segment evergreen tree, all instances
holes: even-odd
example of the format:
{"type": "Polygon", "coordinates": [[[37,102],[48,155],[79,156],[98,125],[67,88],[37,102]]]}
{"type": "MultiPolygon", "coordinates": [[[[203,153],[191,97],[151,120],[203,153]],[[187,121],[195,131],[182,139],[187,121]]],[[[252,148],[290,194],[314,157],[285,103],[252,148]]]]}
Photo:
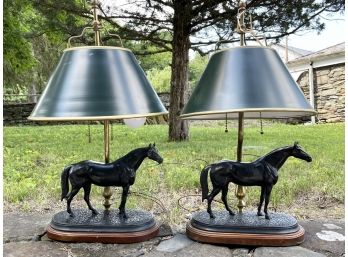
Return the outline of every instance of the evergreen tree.
{"type": "MultiPolygon", "coordinates": [[[[179,141],[188,139],[188,126],[187,121],[180,120],[179,116],[185,104],[187,98],[188,78],[189,50],[193,49],[202,55],[206,52],[204,46],[239,41],[239,36],[235,33],[237,12],[240,1],[234,0],[145,0],[140,1],[124,0],[122,2],[116,1],[106,1],[100,5],[101,14],[100,18],[108,23],[112,28],[116,29],[124,40],[133,40],[147,42],[153,47],[137,54],[146,54],[172,52],[171,69],[169,128],[169,140],[179,141]]],[[[296,0],[292,1],[282,0],[250,0],[246,2],[248,12],[252,15],[254,31],[266,35],[268,39],[275,40],[302,30],[315,30],[320,31],[324,29],[324,24],[320,17],[322,13],[343,12],[345,5],[344,0],[296,0]]],[[[57,13],[66,13],[84,17],[90,17],[90,12],[86,6],[76,5],[79,1],[31,0],[37,3],[43,14],[49,17],[57,13]]],[[[55,19],[46,19],[54,25],[55,19]]]]}

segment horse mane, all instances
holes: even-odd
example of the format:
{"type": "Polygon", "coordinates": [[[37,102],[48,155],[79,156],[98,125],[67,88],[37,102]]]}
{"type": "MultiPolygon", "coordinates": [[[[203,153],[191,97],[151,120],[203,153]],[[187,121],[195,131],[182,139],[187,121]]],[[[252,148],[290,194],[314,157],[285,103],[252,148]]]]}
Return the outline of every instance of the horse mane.
{"type": "Polygon", "coordinates": [[[277,168],[278,169],[281,167],[290,155],[289,153],[293,147],[294,146],[285,146],[283,147],[282,147],[275,149],[264,156],[259,158],[259,159],[254,162],[265,162],[277,168]]]}
{"type": "Polygon", "coordinates": [[[127,154],[120,158],[114,161],[115,162],[121,161],[122,160],[126,160],[130,158],[128,157],[134,157],[134,154],[135,156],[137,152],[139,152],[144,151],[148,149],[148,147],[140,147],[142,148],[138,148],[131,151],[127,153],[127,154]]]}
{"type": "Polygon", "coordinates": [[[280,152],[287,150],[288,150],[294,146],[283,146],[285,147],[280,147],[275,149],[263,156],[257,159],[257,161],[259,161],[267,159],[268,157],[277,153],[280,152]]]}

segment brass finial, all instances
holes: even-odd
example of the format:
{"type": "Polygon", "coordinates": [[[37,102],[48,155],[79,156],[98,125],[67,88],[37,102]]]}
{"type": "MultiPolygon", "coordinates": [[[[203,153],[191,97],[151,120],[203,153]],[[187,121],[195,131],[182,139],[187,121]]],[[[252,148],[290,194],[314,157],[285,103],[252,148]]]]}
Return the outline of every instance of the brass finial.
{"type": "Polygon", "coordinates": [[[96,46],[100,46],[100,31],[101,25],[98,19],[98,16],[97,11],[99,2],[97,0],[93,0],[92,2],[93,18],[93,28],[94,32],[95,44],[96,46]]]}
{"type": "Polygon", "coordinates": [[[239,4],[239,8],[244,8],[245,10],[246,6],[246,1],[240,1],[239,4]]]}
{"type": "Polygon", "coordinates": [[[245,18],[246,6],[246,2],[244,1],[240,1],[237,15],[237,26],[236,31],[240,34],[245,34],[247,31],[244,20],[245,18]]]}
{"type": "MultiPolygon", "coordinates": [[[[246,26],[245,21],[247,13],[246,9],[247,3],[246,5],[246,1],[240,1],[239,4],[237,15],[237,23],[236,32],[240,34],[241,36],[241,46],[244,46],[245,42],[245,34],[249,33],[262,47],[263,45],[259,39],[260,35],[259,37],[253,30],[252,23],[252,18],[250,14],[249,15],[249,27],[246,26]]],[[[266,40],[264,36],[260,36],[263,37],[266,42],[266,40]]]]}

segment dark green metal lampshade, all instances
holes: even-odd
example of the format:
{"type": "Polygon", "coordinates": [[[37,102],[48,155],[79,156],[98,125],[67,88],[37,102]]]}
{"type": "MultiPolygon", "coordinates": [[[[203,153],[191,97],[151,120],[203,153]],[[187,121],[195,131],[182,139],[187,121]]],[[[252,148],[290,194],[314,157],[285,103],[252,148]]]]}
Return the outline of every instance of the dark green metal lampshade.
{"type": "Polygon", "coordinates": [[[152,116],[166,114],[167,112],[156,93],[150,84],[132,52],[128,49],[113,47],[104,47],[95,46],[91,47],[78,47],[66,49],[56,69],[52,75],[44,92],[32,113],[29,119],[34,120],[102,120],[130,118],[152,116]]]}
{"type": "Polygon", "coordinates": [[[182,112],[181,118],[186,119],[233,119],[238,118],[238,112],[244,112],[244,118],[282,118],[314,115],[316,113],[312,107],[307,101],[301,90],[292,77],[287,68],[278,55],[275,50],[267,47],[238,47],[220,51],[212,55],[206,68],[199,82],[182,112]]]}

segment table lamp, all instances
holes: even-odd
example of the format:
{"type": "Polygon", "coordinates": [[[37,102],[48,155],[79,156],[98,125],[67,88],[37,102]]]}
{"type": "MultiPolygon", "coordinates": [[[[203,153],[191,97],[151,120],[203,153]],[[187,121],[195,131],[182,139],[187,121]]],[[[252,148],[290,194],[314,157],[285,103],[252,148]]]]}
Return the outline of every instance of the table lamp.
{"type": "MultiPolygon", "coordinates": [[[[30,116],[28,120],[39,121],[102,121],[104,125],[104,150],[105,164],[110,162],[110,131],[109,124],[110,120],[139,118],[160,115],[164,115],[168,113],[147,78],[131,50],[121,47],[101,46],[100,36],[102,27],[98,19],[97,11],[98,5],[97,1],[93,0],[92,5],[94,18],[92,27],[86,27],[81,35],[70,38],[68,44],[69,48],[65,49],[58,65],[51,76],[41,97],[30,116]],[[94,46],[71,47],[71,39],[82,36],[88,29],[94,30],[94,46]]],[[[111,242],[123,242],[126,236],[126,242],[132,242],[145,240],[154,235],[153,231],[149,234],[145,231],[127,234],[116,234],[110,239],[110,230],[106,234],[99,230],[95,233],[94,229],[98,224],[91,225],[90,229],[91,235],[77,232],[71,228],[76,225],[62,222],[62,226],[66,228],[64,232],[56,231],[58,236],[53,235],[53,239],[58,238],[66,241],[111,242]]],[[[107,212],[111,205],[110,200],[112,193],[110,187],[105,187],[103,195],[105,199],[104,205],[107,212]]]]}
{"type": "MultiPolygon", "coordinates": [[[[245,34],[250,33],[259,42],[252,29],[247,29],[244,23],[244,17],[247,5],[242,1],[239,7],[237,19],[237,31],[241,36],[240,46],[218,51],[212,55],[200,79],[181,114],[181,119],[200,120],[217,120],[238,119],[238,130],[237,161],[242,162],[243,126],[243,119],[269,119],[310,116],[316,113],[305,97],[301,90],[292,77],[284,63],[273,48],[262,46],[245,46],[245,34]]],[[[261,238],[265,235],[260,232],[260,227],[265,225],[257,221],[259,227],[253,227],[253,223],[245,226],[237,222],[233,227],[242,226],[241,230],[229,234],[213,226],[214,221],[208,219],[201,221],[193,219],[189,225],[187,232],[190,237],[199,241],[217,243],[244,244],[259,245],[265,242],[261,238]],[[200,222],[206,225],[205,229],[193,227],[200,222]],[[256,236],[251,235],[257,231],[256,236]]],[[[265,244],[277,246],[277,242],[284,242],[284,235],[288,236],[285,228],[295,226],[299,228],[294,232],[293,228],[288,229],[292,234],[289,240],[285,240],[284,245],[298,244],[303,238],[304,233],[291,216],[285,224],[275,224],[274,230],[277,230],[281,226],[286,226],[279,236],[276,231],[267,230],[268,236],[274,236],[265,244]]],[[[239,214],[235,218],[241,218],[243,214],[245,191],[244,186],[237,186],[236,195],[238,199],[239,214]]],[[[245,215],[243,223],[250,216],[245,215]]]]}

